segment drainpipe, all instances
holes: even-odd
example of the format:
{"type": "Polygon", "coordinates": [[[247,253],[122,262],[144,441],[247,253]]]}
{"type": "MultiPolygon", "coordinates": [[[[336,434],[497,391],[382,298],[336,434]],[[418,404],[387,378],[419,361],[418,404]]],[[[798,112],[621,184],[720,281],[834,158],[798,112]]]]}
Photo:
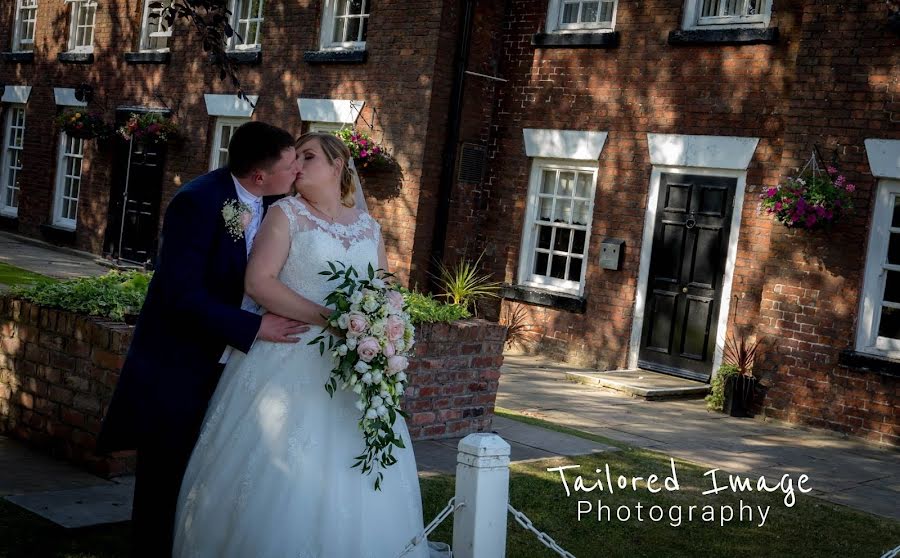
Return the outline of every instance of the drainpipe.
{"type": "Polygon", "coordinates": [[[468,62],[473,23],[473,18],[476,0],[464,0],[463,11],[454,65],[454,78],[450,97],[446,136],[442,159],[442,164],[432,239],[431,255],[428,267],[430,275],[429,283],[434,289],[438,265],[443,260],[447,235],[451,199],[453,187],[461,120],[465,72],[468,62]]]}

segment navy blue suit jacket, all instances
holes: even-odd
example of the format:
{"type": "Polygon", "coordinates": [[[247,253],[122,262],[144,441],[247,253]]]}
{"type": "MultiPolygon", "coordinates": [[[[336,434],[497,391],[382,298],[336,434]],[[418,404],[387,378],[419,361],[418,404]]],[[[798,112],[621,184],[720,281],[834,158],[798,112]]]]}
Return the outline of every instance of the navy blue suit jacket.
{"type": "Polygon", "coordinates": [[[98,440],[98,450],[104,452],[135,448],[145,440],[160,440],[200,425],[222,367],[218,363],[227,344],[247,353],[260,327],[261,316],[240,309],[243,296],[246,261],[246,240],[233,238],[227,231],[221,211],[226,200],[239,199],[229,169],[220,169],[197,178],[179,189],[166,210],[154,274],[134,332],[130,347],[98,440]]]}

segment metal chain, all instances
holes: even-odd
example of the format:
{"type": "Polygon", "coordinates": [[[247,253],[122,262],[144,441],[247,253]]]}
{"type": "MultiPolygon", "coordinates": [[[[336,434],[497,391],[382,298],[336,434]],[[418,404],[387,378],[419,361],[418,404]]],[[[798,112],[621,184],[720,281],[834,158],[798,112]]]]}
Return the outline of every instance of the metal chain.
{"type": "Polygon", "coordinates": [[[565,558],[575,558],[573,555],[558,545],[550,536],[543,532],[537,530],[533,525],[532,521],[523,513],[518,511],[510,504],[508,504],[508,509],[518,523],[525,529],[533,533],[537,537],[539,541],[559,555],[565,558]]]}
{"type": "Polygon", "coordinates": [[[884,554],[881,558],[893,558],[899,555],[900,555],[900,545],[892,550],[889,551],[884,554]]]}
{"type": "Polygon", "coordinates": [[[455,503],[455,496],[448,501],[447,506],[415,537],[411,540],[403,551],[397,558],[401,558],[413,550],[433,531],[448,517],[456,510],[464,506],[464,503],[455,503]]]}

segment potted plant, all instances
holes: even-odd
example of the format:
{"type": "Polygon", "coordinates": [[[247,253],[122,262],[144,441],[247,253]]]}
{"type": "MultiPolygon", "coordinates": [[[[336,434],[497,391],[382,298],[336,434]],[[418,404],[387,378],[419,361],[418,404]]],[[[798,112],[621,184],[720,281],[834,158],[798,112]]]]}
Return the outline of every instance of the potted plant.
{"type": "Polygon", "coordinates": [[[126,123],[117,130],[118,136],[126,141],[161,143],[177,139],[179,133],[178,127],[162,114],[154,112],[139,114],[132,113],[126,123]]]}
{"type": "Polygon", "coordinates": [[[753,366],[756,352],[759,347],[761,340],[750,342],[742,332],[737,340],[734,336],[729,336],[726,341],[722,364],[712,382],[710,393],[706,398],[708,409],[721,411],[733,417],[742,417],[751,416],[750,411],[756,391],[758,380],[753,374],[753,366]]]}
{"type": "Polygon", "coordinates": [[[385,149],[374,140],[366,133],[355,129],[345,128],[334,132],[336,136],[343,141],[350,151],[356,165],[357,169],[372,168],[387,168],[393,166],[394,162],[393,158],[387,153],[385,149]]]}
{"type": "Polygon", "coordinates": [[[851,183],[833,166],[827,166],[824,171],[820,169],[814,153],[811,159],[797,177],[789,178],[776,187],[770,188],[760,195],[762,207],[787,227],[811,230],[830,226],[839,219],[842,215],[853,207],[851,194],[855,191],[855,185],[851,183]]]}
{"type": "Polygon", "coordinates": [[[112,127],[104,121],[100,113],[92,112],[76,109],[67,109],[59,114],[55,120],[56,124],[69,136],[81,139],[105,139],[111,135],[112,131],[112,127]]]}

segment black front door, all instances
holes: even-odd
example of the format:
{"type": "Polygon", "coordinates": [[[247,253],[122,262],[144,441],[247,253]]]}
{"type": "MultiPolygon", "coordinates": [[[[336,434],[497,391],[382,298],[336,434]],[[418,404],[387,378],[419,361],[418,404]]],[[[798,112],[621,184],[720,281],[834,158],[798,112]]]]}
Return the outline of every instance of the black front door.
{"type": "Polygon", "coordinates": [[[117,140],[116,160],[111,191],[109,226],[107,230],[107,251],[122,259],[142,264],[153,262],[157,245],[164,159],[166,147],[164,143],[133,143],[117,140]],[[131,152],[129,166],[129,147],[131,152]]]}
{"type": "Polygon", "coordinates": [[[643,368],[704,381],[708,381],[711,376],[725,262],[729,238],[736,179],[732,178],[686,175],[662,174],[652,248],[638,365],[643,368]]]}

